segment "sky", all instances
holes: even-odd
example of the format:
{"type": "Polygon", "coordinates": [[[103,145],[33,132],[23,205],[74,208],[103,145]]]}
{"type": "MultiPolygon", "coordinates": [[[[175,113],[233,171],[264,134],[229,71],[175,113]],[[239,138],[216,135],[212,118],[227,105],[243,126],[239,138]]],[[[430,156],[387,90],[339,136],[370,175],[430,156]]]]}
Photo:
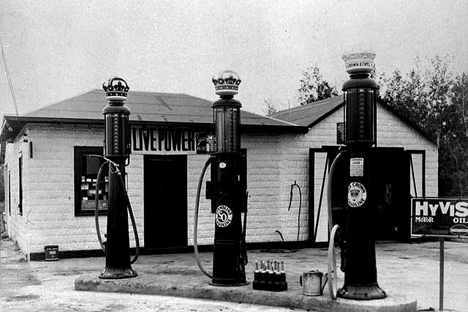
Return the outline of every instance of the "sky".
{"type": "MultiPolygon", "coordinates": [[[[265,114],[267,106],[264,101],[270,101],[278,110],[298,105],[298,91],[303,71],[312,66],[318,66],[326,80],[339,87],[349,78],[344,69],[343,54],[368,50],[376,53],[375,64],[379,72],[390,73],[397,68],[406,71],[414,66],[416,56],[425,61],[437,55],[453,57],[453,66],[456,71],[468,72],[468,0],[397,0],[393,1],[371,0],[239,0],[235,1],[225,0],[126,0],[1,0],[0,35],[4,56],[0,62],[0,113],[16,114],[16,107],[20,115],[94,89],[100,89],[103,82],[116,75],[125,79],[131,90],[190,94],[211,101],[218,99],[210,78],[226,69],[234,70],[242,79],[237,98],[248,111],[265,114]],[[7,78],[6,71],[10,75],[14,98],[7,78]]],[[[103,106],[107,103],[103,91],[103,106]]]]}

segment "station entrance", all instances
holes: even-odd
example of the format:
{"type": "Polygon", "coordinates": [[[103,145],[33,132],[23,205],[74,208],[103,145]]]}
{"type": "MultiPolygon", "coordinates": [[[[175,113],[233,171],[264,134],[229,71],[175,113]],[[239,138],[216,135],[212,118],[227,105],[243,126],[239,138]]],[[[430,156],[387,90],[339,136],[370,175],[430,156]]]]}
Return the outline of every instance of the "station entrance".
{"type": "Polygon", "coordinates": [[[146,250],[169,249],[182,248],[187,247],[187,155],[168,155],[160,156],[146,155],[144,158],[144,245],[146,250]]]}

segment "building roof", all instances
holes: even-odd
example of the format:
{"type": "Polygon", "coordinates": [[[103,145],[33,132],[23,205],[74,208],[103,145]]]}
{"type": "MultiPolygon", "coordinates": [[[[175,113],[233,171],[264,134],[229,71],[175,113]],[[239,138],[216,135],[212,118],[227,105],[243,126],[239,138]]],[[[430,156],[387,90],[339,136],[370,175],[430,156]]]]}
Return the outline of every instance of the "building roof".
{"type": "MultiPolygon", "coordinates": [[[[296,124],[300,126],[311,128],[329,116],[336,111],[344,106],[344,101],[342,96],[336,96],[334,97],[314,102],[304,105],[280,111],[269,116],[277,119],[282,120],[296,124]]],[[[378,102],[381,106],[395,115],[404,122],[417,131],[427,139],[433,143],[436,144],[435,140],[413,122],[401,115],[390,106],[378,100],[378,102]]]]}
{"type": "MultiPolygon", "coordinates": [[[[179,94],[133,91],[129,91],[126,105],[131,109],[130,124],[142,124],[184,126],[206,128],[213,127],[212,102],[185,94],[179,94]]],[[[20,116],[3,116],[0,132],[0,143],[14,137],[26,123],[72,123],[99,124],[103,123],[102,109],[107,104],[104,91],[100,90],[93,90],[20,116]]],[[[307,128],[298,125],[287,121],[251,113],[241,109],[241,128],[246,131],[273,131],[278,132],[301,133],[307,132],[307,128]]]]}
{"type": "Polygon", "coordinates": [[[336,96],[323,100],[322,100],[280,111],[269,116],[271,117],[293,123],[301,126],[308,127],[312,127],[327,117],[340,108],[344,105],[343,96],[336,96]]]}

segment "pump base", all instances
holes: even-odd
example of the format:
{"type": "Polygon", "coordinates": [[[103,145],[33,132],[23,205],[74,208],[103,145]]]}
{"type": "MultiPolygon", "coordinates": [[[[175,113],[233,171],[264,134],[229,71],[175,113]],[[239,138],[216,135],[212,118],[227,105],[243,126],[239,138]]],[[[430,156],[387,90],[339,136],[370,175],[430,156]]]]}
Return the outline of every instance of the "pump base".
{"type": "Polygon", "coordinates": [[[99,278],[102,279],[121,279],[137,277],[138,275],[136,271],[135,271],[130,267],[123,268],[115,267],[107,267],[100,273],[99,278]]]}
{"type": "Polygon", "coordinates": [[[377,283],[372,285],[345,285],[338,290],[337,296],[341,298],[347,299],[360,300],[367,300],[382,299],[386,298],[386,292],[379,287],[377,283]]]}
{"type": "Polygon", "coordinates": [[[208,283],[213,286],[230,287],[241,286],[245,286],[249,284],[249,282],[229,282],[224,281],[220,283],[221,282],[216,282],[212,281],[212,282],[208,283]]]}

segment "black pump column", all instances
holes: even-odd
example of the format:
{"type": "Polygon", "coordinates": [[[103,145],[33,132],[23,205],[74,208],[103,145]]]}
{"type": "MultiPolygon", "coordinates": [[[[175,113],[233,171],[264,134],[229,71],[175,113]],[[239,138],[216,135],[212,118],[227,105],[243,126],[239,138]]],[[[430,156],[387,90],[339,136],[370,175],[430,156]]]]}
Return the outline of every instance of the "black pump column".
{"type": "Polygon", "coordinates": [[[370,155],[370,149],[376,142],[376,102],[378,87],[377,83],[369,77],[374,67],[375,54],[363,52],[350,54],[343,56],[350,79],[343,85],[345,108],[345,118],[346,130],[345,143],[350,156],[349,165],[349,175],[347,179],[347,213],[344,237],[344,247],[345,279],[343,287],[338,290],[338,296],[347,299],[366,300],[386,298],[386,293],[378,286],[375,250],[374,230],[375,215],[373,201],[373,192],[370,171],[371,166],[370,155]]]}
{"type": "Polygon", "coordinates": [[[241,103],[233,98],[238,92],[238,87],[241,82],[238,75],[231,71],[225,71],[213,78],[216,94],[220,95],[220,99],[212,104],[215,127],[215,151],[211,165],[211,187],[212,211],[215,215],[215,235],[213,261],[213,273],[212,284],[220,286],[246,285],[245,268],[247,261],[245,245],[245,233],[242,229],[242,223],[241,212],[246,213],[246,178],[242,166],[242,160],[240,150],[240,113],[241,103]]]}
{"type": "Polygon", "coordinates": [[[115,164],[109,164],[109,190],[107,231],[106,254],[106,266],[99,277],[103,279],[116,279],[136,277],[137,273],[131,268],[130,261],[130,254],[128,226],[128,219],[124,185],[125,171],[125,163],[129,159],[130,149],[130,134],[129,121],[130,109],[123,103],[127,98],[129,88],[126,82],[121,78],[115,77],[108,80],[108,82],[103,84],[103,88],[106,93],[106,97],[109,102],[103,109],[103,113],[105,120],[105,157],[115,164]]]}

